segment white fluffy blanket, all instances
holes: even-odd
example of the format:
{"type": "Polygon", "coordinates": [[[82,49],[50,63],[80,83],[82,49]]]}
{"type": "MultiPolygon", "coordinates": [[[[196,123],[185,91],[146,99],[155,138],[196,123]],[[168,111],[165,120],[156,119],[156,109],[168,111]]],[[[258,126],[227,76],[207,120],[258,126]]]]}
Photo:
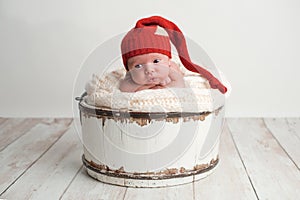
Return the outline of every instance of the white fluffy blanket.
{"type": "Polygon", "coordinates": [[[122,110],[126,110],[140,112],[210,112],[224,105],[225,96],[215,89],[210,89],[208,82],[200,76],[194,73],[183,70],[186,76],[184,77],[187,88],[176,88],[154,89],[145,90],[133,93],[127,93],[119,91],[119,80],[124,77],[126,72],[125,69],[122,68],[100,76],[94,74],[91,79],[86,85],[86,89],[87,95],[84,100],[91,106],[122,110]]]}

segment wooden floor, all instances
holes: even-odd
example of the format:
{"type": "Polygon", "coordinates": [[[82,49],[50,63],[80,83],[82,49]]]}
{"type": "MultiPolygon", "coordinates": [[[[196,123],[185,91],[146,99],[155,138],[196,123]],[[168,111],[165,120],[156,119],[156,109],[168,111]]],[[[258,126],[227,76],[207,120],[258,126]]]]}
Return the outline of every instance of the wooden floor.
{"type": "Polygon", "coordinates": [[[232,200],[239,199],[300,199],[300,118],[294,118],[258,119],[254,118],[246,119],[227,119],[225,128],[221,136],[220,157],[220,162],[215,172],[208,177],[197,182],[173,187],[146,189],[128,188],[105,184],[97,181],[89,177],[83,167],[81,162],[82,146],[73,123],[71,119],[15,119],[0,118],[0,199],[16,200],[21,199],[106,199],[110,200],[131,199],[168,199],[172,200],[177,199],[183,200],[188,199],[228,199],[232,200]]]}

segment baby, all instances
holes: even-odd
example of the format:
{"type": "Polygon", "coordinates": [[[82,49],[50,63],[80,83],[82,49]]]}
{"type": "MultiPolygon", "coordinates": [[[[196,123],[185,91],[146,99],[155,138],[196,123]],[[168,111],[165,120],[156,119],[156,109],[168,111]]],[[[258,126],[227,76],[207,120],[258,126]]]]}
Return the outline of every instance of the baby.
{"type": "Polygon", "coordinates": [[[149,53],[145,54],[139,55],[129,58],[127,62],[128,70],[126,74],[125,78],[120,81],[120,90],[123,92],[135,92],[146,89],[156,89],[168,87],[174,87],[181,88],[185,87],[184,79],[183,78],[183,74],[180,70],[178,65],[172,61],[169,57],[163,54],[159,53],[149,53]]]}
{"type": "Polygon", "coordinates": [[[180,29],[172,22],[159,16],[153,16],[151,17],[138,20],[134,28],[127,33],[122,40],[121,45],[121,50],[123,63],[127,71],[125,78],[120,81],[120,90],[123,92],[134,92],[146,89],[154,89],[170,87],[185,87],[183,76],[183,74],[175,63],[171,61],[171,41],[176,49],[181,62],[186,69],[200,74],[207,79],[212,89],[218,89],[221,93],[225,93],[227,90],[223,84],[207,70],[192,62],[189,56],[185,39],[180,29]]]}

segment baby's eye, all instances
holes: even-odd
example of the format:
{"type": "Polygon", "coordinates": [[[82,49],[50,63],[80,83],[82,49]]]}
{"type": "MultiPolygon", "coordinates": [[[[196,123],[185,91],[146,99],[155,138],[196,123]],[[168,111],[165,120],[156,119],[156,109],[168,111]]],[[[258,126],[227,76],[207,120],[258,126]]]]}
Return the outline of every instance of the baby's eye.
{"type": "Polygon", "coordinates": [[[134,66],[136,69],[139,69],[143,67],[142,64],[138,64],[134,66]]]}
{"type": "Polygon", "coordinates": [[[157,59],[153,60],[153,63],[159,63],[160,61],[160,59],[157,59]]]}

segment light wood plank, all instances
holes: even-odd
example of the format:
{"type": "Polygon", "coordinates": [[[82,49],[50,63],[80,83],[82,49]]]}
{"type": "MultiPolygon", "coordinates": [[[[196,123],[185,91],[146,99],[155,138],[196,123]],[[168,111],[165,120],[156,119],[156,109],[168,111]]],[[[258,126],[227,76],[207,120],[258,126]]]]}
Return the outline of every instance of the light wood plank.
{"type": "Polygon", "coordinates": [[[0,124],[0,136],[4,134],[5,132],[9,132],[10,131],[19,124],[26,120],[25,118],[9,118],[5,120],[0,124]]]}
{"type": "Polygon", "coordinates": [[[259,119],[228,119],[228,124],[239,152],[245,165],[247,171],[255,189],[259,199],[298,199],[300,195],[300,172],[281,147],[276,140],[265,126],[263,120],[259,119]]]}
{"type": "Polygon", "coordinates": [[[238,199],[257,199],[250,182],[241,160],[233,142],[230,132],[226,122],[223,132],[221,136],[220,148],[219,152],[220,158],[220,162],[215,172],[208,177],[195,183],[195,193],[196,199],[222,199],[227,200],[238,199]]]}
{"type": "Polygon", "coordinates": [[[46,197],[51,197],[51,199],[58,199],[63,193],[65,189],[75,176],[82,165],[81,160],[82,150],[82,146],[80,142],[74,127],[72,125],[65,134],[32,166],[23,174],[21,178],[6,191],[3,195],[4,198],[9,199],[43,199],[46,197]]]}
{"type": "Polygon", "coordinates": [[[300,148],[299,150],[300,144],[300,138],[297,134],[297,125],[300,126],[300,120],[295,119],[291,119],[288,121],[287,119],[281,118],[272,118],[274,119],[269,118],[268,119],[264,119],[265,122],[267,127],[278,141],[294,162],[298,169],[300,169],[300,148]]]}
{"type": "Polygon", "coordinates": [[[9,145],[4,150],[0,152],[0,161],[1,165],[0,172],[0,193],[2,193],[13,183],[17,180],[19,176],[23,174],[51,145],[65,132],[70,123],[71,119],[61,119],[56,122],[50,125],[39,123],[16,141],[9,145]]]}
{"type": "Polygon", "coordinates": [[[288,117],[287,122],[289,126],[292,130],[295,135],[299,138],[300,138],[300,118],[289,118],[288,117]]]}
{"type": "Polygon", "coordinates": [[[8,118],[0,117],[0,125],[6,121],[8,120],[8,118]]]}
{"type": "Polygon", "coordinates": [[[180,200],[184,199],[185,200],[192,200],[194,199],[193,188],[193,183],[188,183],[190,184],[186,184],[177,186],[158,188],[128,188],[126,193],[125,196],[124,200],[137,200],[141,199],[146,200],[161,199],[180,200]]]}
{"type": "Polygon", "coordinates": [[[96,200],[100,199],[102,200],[123,199],[125,193],[127,188],[125,187],[117,186],[103,183],[96,180],[89,176],[84,168],[83,167],[74,180],[67,189],[66,191],[61,198],[63,200],[84,199],[92,200],[96,200]]]}
{"type": "Polygon", "coordinates": [[[220,161],[219,165],[215,172],[208,177],[193,184],[162,188],[128,188],[101,183],[88,176],[84,169],[79,170],[81,166],[81,145],[76,134],[69,129],[64,135],[63,132],[68,126],[69,121],[62,119],[38,119],[42,121],[30,127],[24,122],[32,119],[12,119],[0,118],[0,140],[5,129],[10,134],[20,134],[5,144],[9,145],[0,152],[0,193],[6,191],[0,198],[9,199],[42,199],[46,198],[57,199],[62,195],[61,199],[167,199],[256,199],[255,193],[250,185],[253,184],[259,199],[297,199],[300,194],[298,190],[300,186],[300,172],[296,165],[299,157],[295,142],[300,138],[300,119],[268,119],[264,120],[258,119],[229,119],[229,130],[226,126],[221,138],[220,161]],[[22,126],[28,130],[21,134],[22,126]],[[230,133],[230,129],[235,143],[234,145],[230,133]],[[234,148],[236,143],[238,151],[234,148]],[[238,156],[242,156],[242,162],[238,156]],[[248,172],[250,181],[247,176],[248,172]]]}
{"type": "Polygon", "coordinates": [[[0,129],[0,151],[1,151],[7,146],[28,131],[38,123],[42,120],[40,119],[24,119],[12,118],[7,120],[3,123],[0,129]]]}

